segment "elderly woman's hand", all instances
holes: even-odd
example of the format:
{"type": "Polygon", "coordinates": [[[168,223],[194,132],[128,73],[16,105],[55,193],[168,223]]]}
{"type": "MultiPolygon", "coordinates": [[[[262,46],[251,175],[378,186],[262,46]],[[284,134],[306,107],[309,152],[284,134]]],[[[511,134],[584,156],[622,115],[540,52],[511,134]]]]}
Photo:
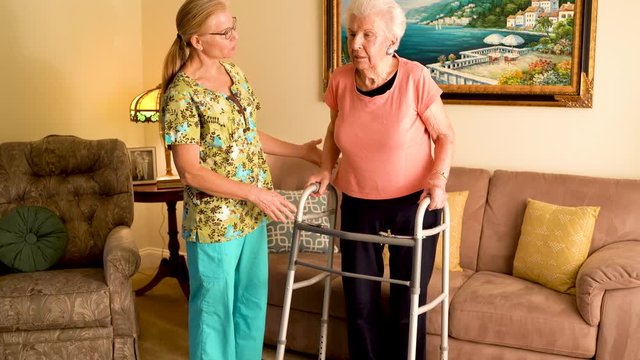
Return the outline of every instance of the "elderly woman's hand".
{"type": "Polygon", "coordinates": [[[320,184],[319,189],[315,194],[319,195],[323,195],[326,191],[329,183],[331,179],[331,173],[327,171],[321,171],[309,177],[306,186],[309,186],[315,183],[319,183],[320,184]]]}
{"type": "Polygon", "coordinates": [[[444,176],[437,172],[432,172],[428,178],[423,192],[421,196],[420,201],[426,197],[430,197],[430,203],[428,206],[428,210],[440,209],[443,208],[447,200],[446,185],[447,181],[444,176]]]}

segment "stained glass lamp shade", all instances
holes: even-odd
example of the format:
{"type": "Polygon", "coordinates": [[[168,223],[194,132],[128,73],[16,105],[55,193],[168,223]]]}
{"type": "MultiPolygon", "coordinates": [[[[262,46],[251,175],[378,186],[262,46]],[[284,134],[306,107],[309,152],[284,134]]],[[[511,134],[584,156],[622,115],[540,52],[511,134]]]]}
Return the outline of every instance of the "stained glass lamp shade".
{"type": "MultiPolygon", "coordinates": [[[[130,106],[130,121],[138,123],[160,123],[160,103],[159,99],[160,89],[160,84],[157,87],[143,92],[134,98],[130,106]]],[[[165,144],[162,130],[160,130],[160,134],[164,148],[166,171],[166,176],[173,177],[172,168],[171,153],[165,144]]]]}
{"type": "Polygon", "coordinates": [[[156,123],[160,121],[159,102],[159,87],[145,91],[134,98],[130,107],[130,120],[134,122],[145,123],[152,122],[156,123]]]}

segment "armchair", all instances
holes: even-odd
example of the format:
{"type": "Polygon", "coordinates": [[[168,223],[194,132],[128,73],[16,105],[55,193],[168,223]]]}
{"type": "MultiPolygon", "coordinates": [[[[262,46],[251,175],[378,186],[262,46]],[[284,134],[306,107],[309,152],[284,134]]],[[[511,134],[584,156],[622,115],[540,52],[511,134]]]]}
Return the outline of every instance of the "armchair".
{"type": "Polygon", "coordinates": [[[118,139],[87,140],[72,136],[53,135],[34,142],[10,142],[0,144],[0,217],[19,206],[41,206],[52,210],[63,222],[68,234],[68,241],[65,252],[55,265],[43,271],[0,273],[0,359],[136,359],[138,327],[131,281],[140,264],[140,257],[130,229],[133,218],[133,199],[129,158],[125,144],[118,139]]]}

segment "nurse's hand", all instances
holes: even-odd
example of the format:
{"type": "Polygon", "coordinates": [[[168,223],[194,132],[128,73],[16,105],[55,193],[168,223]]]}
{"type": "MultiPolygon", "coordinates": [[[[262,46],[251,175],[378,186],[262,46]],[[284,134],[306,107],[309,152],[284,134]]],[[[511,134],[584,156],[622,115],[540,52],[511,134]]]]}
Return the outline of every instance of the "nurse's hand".
{"type": "Polygon", "coordinates": [[[281,222],[285,222],[293,219],[296,212],[296,207],[274,190],[268,190],[255,187],[249,196],[249,200],[266,213],[268,217],[275,221],[281,222]]]}

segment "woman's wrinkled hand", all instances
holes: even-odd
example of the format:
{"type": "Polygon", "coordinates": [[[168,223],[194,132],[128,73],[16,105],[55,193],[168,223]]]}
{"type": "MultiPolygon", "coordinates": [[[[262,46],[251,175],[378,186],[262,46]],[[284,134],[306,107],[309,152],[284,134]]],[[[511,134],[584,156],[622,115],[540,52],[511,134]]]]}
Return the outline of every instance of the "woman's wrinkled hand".
{"type": "Polygon", "coordinates": [[[266,213],[268,217],[275,221],[281,222],[285,222],[293,219],[296,212],[296,207],[274,190],[268,190],[255,187],[252,191],[248,200],[253,203],[266,213]]]}
{"type": "Polygon", "coordinates": [[[423,192],[420,198],[421,202],[425,197],[430,197],[430,203],[428,206],[428,210],[440,209],[443,208],[447,201],[448,196],[446,192],[446,181],[444,177],[438,173],[432,173],[428,178],[423,192]]]}
{"type": "Polygon", "coordinates": [[[321,171],[309,177],[306,185],[307,187],[315,183],[319,183],[319,190],[313,194],[318,195],[322,195],[326,193],[327,187],[329,185],[331,178],[331,173],[326,171],[321,171]]]}

